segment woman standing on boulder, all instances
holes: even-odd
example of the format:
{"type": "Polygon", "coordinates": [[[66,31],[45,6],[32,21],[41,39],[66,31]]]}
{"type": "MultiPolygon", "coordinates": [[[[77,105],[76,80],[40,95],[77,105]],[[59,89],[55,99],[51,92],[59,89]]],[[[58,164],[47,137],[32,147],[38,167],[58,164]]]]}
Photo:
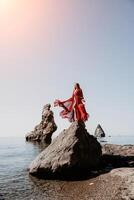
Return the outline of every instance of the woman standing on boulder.
{"type": "Polygon", "coordinates": [[[89,115],[86,111],[84,103],[85,101],[83,95],[82,89],[80,87],[79,83],[76,83],[74,87],[73,93],[72,97],[64,101],[56,100],[55,99],[54,106],[59,106],[63,108],[64,109],[60,112],[60,116],[63,118],[69,118],[67,119],[71,122],[76,121],[87,121],[89,116],[89,115]]]}

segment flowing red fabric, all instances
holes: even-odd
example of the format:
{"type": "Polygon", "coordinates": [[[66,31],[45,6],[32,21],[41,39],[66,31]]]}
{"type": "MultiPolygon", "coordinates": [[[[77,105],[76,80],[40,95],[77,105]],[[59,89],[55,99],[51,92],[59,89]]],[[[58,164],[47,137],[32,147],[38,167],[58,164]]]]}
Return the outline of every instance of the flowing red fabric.
{"type": "Polygon", "coordinates": [[[63,108],[64,109],[60,112],[60,116],[63,118],[69,118],[67,119],[71,122],[78,120],[76,121],[87,121],[89,117],[89,115],[86,111],[84,103],[84,99],[82,90],[77,88],[77,89],[74,90],[73,93],[72,97],[64,101],[56,100],[55,99],[54,106],[59,106],[63,108]]]}

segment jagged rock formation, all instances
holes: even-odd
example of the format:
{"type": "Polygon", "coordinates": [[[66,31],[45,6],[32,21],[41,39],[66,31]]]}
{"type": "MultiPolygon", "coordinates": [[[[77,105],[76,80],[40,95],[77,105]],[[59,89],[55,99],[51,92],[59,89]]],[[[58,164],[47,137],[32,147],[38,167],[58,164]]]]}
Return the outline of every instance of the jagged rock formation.
{"type": "Polygon", "coordinates": [[[29,173],[38,176],[50,177],[59,174],[70,176],[78,171],[79,172],[83,173],[84,171],[97,168],[99,165],[102,152],[100,143],[98,142],[96,138],[88,133],[85,127],[85,124],[81,122],[73,122],[69,128],[65,130],[60,134],[55,139],[45,150],[41,152],[31,164],[29,168],[29,173]]]}
{"type": "Polygon", "coordinates": [[[36,126],[33,131],[27,134],[26,135],[26,140],[28,141],[32,141],[43,142],[49,144],[51,143],[51,138],[53,133],[56,131],[57,127],[55,123],[53,113],[51,109],[50,111],[51,106],[50,104],[46,104],[43,108],[42,115],[42,119],[39,125],[36,126]]]}
{"type": "Polygon", "coordinates": [[[105,137],[105,133],[100,124],[99,123],[95,131],[95,135],[94,133],[95,137],[99,138],[104,137],[105,137]]]}

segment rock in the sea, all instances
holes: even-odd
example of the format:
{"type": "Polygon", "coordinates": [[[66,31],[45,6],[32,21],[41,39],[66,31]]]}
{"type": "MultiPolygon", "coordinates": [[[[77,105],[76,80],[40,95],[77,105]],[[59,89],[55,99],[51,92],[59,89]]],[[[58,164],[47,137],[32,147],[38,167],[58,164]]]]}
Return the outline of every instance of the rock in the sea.
{"type": "Polygon", "coordinates": [[[73,174],[76,172],[80,172],[83,173],[84,171],[97,168],[99,165],[102,153],[101,146],[100,144],[94,136],[90,135],[87,131],[85,127],[85,124],[81,122],[73,122],[69,128],[65,130],[60,134],[54,140],[45,150],[41,152],[31,164],[29,168],[29,173],[33,175],[39,176],[50,177],[58,174],[62,175],[73,174]]]}
{"type": "Polygon", "coordinates": [[[42,119],[39,125],[36,126],[33,131],[27,134],[26,135],[26,140],[28,141],[32,141],[43,142],[49,144],[51,143],[51,138],[53,133],[56,131],[57,127],[54,120],[54,116],[52,110],[50,110],[51,106],[50,104],[46,104],[43,108],[42,115],[42,119]]]}
{"type": "Polygon", "coordinates": [[[100,124],[98,124],[97,129],[96,127],[95,134],[94,133],[95,137],[102,138],[100,137],[105,137],[105,133],[100,124]]]}

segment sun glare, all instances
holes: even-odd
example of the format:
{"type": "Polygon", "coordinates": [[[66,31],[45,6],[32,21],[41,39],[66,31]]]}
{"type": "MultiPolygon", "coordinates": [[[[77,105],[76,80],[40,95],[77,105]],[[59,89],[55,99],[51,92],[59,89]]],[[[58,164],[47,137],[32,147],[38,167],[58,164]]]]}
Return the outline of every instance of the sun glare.
{"type": "Polygon", "coordinates": [[[8,0],[0,0],[0,5],[4,6],[8,4],[8,0]]]}
{"type": "Polygon", "coordinates": [[[0,8],[1,12],[7,10],[8,9],[9,3],[10,0],[0,0],[0,8]]]}
{"type": "Polygon", "coordinates": [[[4,15],[3,14],[5,15],[6,14],[13,9],[17,8],[16,7],[16,0],[0,0],[0,14],[4,15]]]}

